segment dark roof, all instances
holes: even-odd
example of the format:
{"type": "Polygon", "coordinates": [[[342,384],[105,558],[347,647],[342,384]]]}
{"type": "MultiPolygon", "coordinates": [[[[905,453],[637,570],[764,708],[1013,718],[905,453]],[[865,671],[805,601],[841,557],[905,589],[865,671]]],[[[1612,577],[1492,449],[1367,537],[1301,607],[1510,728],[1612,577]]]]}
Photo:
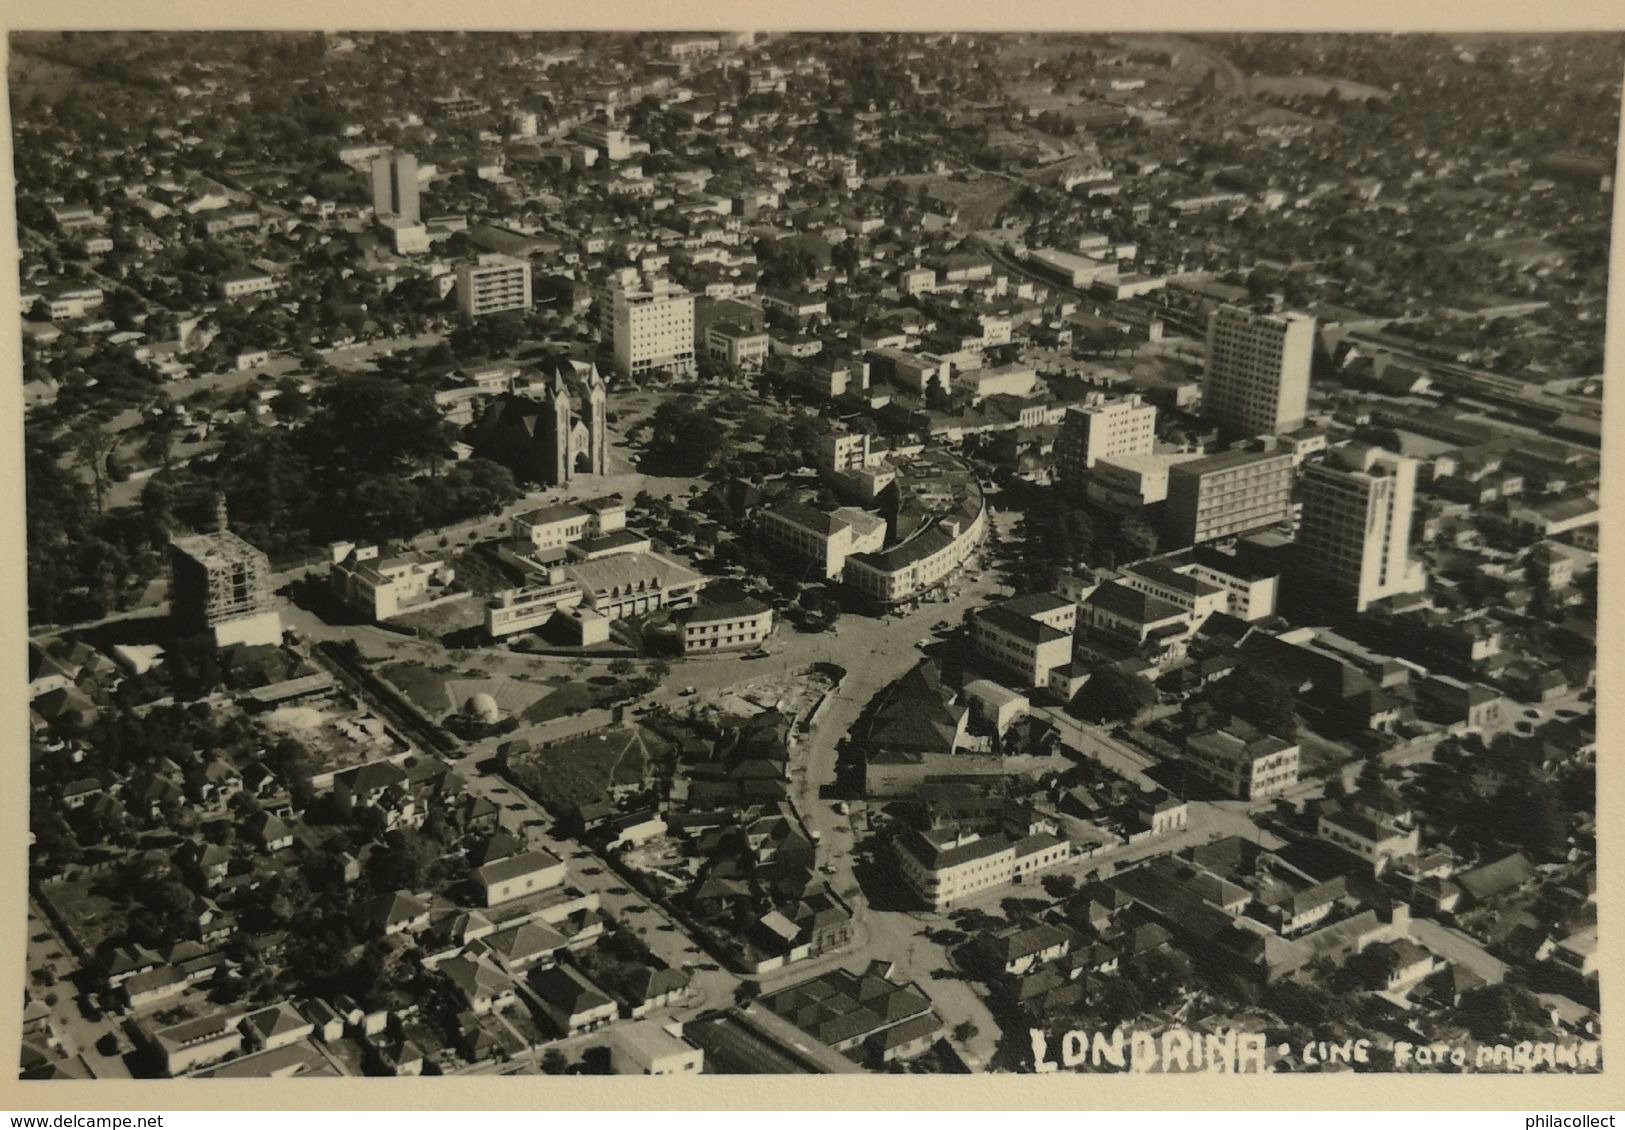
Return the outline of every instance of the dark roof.
{"type": "Polygon", "coordinates": [[[770,610],[767,605],[753,598],[747,597],[739,601],[724,603],[696,605],[679,613],[679,617],[686,625],[720,622],[757,616],[770,610]]]}
{"type": "Polygon", "coordinates": [[[1030,618],[1071,607],[1072,602],[1054,593],[1035,593],[1016,597],[1003,603],[999,607],[1021,616],[1030,618]]]}
{"type": "Polygon", "coordinates": [[[1086,599],[1085,603],[1126,619],[1142,624],[1168,619],[1185,614],[1184,610],[1162,599],[1114,581],[1109,581],[1097,587],[1086,599]]]}
{"type": "Polygon", "coordinates": [[[916,830],[904,836],[900,843],[925,866],[933,870],[943,870],[971,860],[993,856],[1011,848],[1011,841],[1005,836],[997,833],[984,836],[962,843],[939,844],[916,830]]]}
{"type": "Polygon", "coordinates": [[[1499,860],[1456,876],[1456,881],[1475,900],[1483,900],[1516,888],[1534,877],[1535,871],[1531,862],[1520,853],[1514,853],[1499,860]]]}
{"type": "Polygon", "coordinates": [[[810,529],[827,536],[832,535],[848,525],[845,521],[830,514],[815,509],[800,502],[788,501],[772,508],[769,513],[787,520],[799,526],[810,529]]]}
{"type": "Polygon", "coordinates": [[[1067,634],[1040,621],[1011,610],[1005,605],[977,612],[977,618],[1007,634],[1030,643],[1039,644],[1067,638],[1067,634]]]}
{"type": "Polygon", "coordinates": [[[954,743],[964,710],[951,704],[953,693],[941,680],[940,669],[935,661],[926,659],[891,686],[890,692],[876,711],[869,735],[870,744],[880,748],[948,752],[954,743]]]}

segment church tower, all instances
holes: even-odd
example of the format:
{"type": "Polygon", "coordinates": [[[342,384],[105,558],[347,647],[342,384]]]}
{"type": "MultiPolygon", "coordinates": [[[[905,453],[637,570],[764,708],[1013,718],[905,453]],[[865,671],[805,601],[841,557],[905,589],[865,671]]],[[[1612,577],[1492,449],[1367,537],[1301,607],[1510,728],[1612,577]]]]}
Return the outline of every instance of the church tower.
{"type": "Polygon", "coordinates": [[[590,459],[592,474],[600,476],[607,475],[607,439],[606,435],[607,393],[605,383],[595,363],[590,363],[590,368],[586,383],[586,404],[590,437],[590,459]]]}
{"type": "Polygon", "coordinates": [[[569,387],[561,374],[555,372],[551,384],[551,396],[553,447],[553,483],[559,486],[569,482],[574,471],[570,454],[570,439],[572,408],[572,399],[569,387]]]}

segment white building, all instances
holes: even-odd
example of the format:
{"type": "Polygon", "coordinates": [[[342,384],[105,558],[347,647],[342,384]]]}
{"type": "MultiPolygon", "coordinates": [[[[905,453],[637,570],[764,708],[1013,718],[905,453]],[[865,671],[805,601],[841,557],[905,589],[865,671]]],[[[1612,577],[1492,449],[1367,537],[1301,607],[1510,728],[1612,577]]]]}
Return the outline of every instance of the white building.
{"type": "Polygon", "coordinates": [[[694,298],[689,292],[664,280],[658,280],[644,290],[618,289],[613,292],[610,325],[617,373],[627,376],[639,375],[662,369],[679,376],[691,375],[695,368],[694,345],[694,298]]]}
{"type": "Polygon", "coordinates": [[[703,654],[754,647],[761,644],[772,631],[773,615],[771,608],[755,599],[747,598],[741,601],[723,604],[701,604],[682,611],[675,617],[681,628],[681,650],[684,655],[703,654]]]}
{"type": "Polygon", "coordinates": [[[529,310],[532,299],[531,273],[529,262],[505,255],[492,253],[480,255],[476,261],[462,264],[458,269],[457,284],[458,303],[464,319],[472,319],[499,312],[529,310]]]}
{"type": "Polygon", "coordinates": [[[1351,602],[1355,611],[1363,611],[1372,603],[1389,597],[1423,591],[1427,581],[1421,562],[1410,557],[1410,534],[1413,517],[1417,465],[1414,460],[1373,447],[1352,444],[1330,450],[1326,463],[1306,467],[1301,486],[1303,511],[1298,530],[1299,564],[1304,574],[1326,584],[1343,603],[1351,602]]]}
{"type": "Polygon", "coordinates": [[[1207,339],[1207,367],[1204,385],[1204,415],[1221,427],[1241,435],[1274,435],[1298,429],[1305,424],[1315,331],[1315,318],[1300,314],[1261,314],[1234,307],[1222,307],[1210,314],[1207,339]]]}
{"type": "Polygon", "coordinates": [[[1116,398],[1094,392],[1084,404],[1068,409],[1056,444],[1056,460],[1063,481],[1072,486],[1082,486],[1087,473],[1100,460],[1134,460],[1154,453],[1157,408],[1134,394],[1116,398]]]}
{"type": "Polygon", "coordinates": [[[908,833],[896,841],[895,851],[903,878],[933,909],[940,912],[980,892],[1018,881],[1065,862],[1070,856],[1070,842],[1042,832],[1015,841],[1001,834],[982,835],[972,832],[915,832],[908,833]]]}

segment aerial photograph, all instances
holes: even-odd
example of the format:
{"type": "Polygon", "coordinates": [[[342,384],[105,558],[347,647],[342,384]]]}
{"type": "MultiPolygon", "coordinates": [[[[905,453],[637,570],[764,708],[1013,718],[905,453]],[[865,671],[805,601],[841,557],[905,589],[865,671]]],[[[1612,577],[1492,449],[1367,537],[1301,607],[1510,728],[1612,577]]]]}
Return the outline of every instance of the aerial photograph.
{"type": "Polygon", "coordinates": [[[13,31],[9,51],[26,485],[28,812],[5,867],[27,870],[20,1080],[1222,1072],[1600,1073],[1595,694],[1605,326],[1625,34],[479,32],[13,31]]]}

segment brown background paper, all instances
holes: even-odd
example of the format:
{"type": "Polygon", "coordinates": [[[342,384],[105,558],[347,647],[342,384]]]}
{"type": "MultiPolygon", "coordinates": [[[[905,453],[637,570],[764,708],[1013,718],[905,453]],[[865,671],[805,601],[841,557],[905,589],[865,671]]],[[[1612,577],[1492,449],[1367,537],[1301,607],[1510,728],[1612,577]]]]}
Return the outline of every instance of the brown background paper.
{"type": "MultiPolygon", "coordinates": [[[[1610,556],[1602,558],[1598,662],[1599,890],[1605,1072],[1599,1075],[1118,1075],[1058,1073],[1045,1075],[634,1078],[569,1076],[245,1081],[18,1081],[17,1074],[24,967],[28,780],[22,468],[22,408],[15,230],[9,104],[0,136],[0,253],[0,491],[0,717],[0,1001],[11,999],[16,1011],[0,1010],[0,1109],[40,1113],[97,1110],[143,1111],[233,1108],[360,1109],[403,1107],[426,1109],[942,1108],[1183,1109],[1223,1108],[1492,1109],[1546,1112],[1625,1109],[1625,1051],[1615,1025],[1625,1025],[1621,955],[1625,932],[1614,912],[1625,881],[1617,855],[1622,838],[1614,819],[1625,813],[1625,718],[1620,683],[1625,606],[1610,556]]],[[[1492,0],[1409,3],[1393,0],[1323,0],[1316,4],[1254,0],[1028,0],[1019,4],[940,0],[930,3],[781,2],[724,3],[713,0],[594,0],[592,4],[482,0],[430,3],[411,0],[297,0],[238,6],[202,0],[0,0],[5,29],[394,29],[1090,31],[1625,31],[1625,0],[1564,0],[1539,4],[1492,0]]],[[[1606,371],[1608,381],[1625,381],[1625,193],[1616,188],[1606,371]]],[[[1611,550],[1624,507],[1615,455],[1605,461],[1602,499],[1606,549],[1611,550]]],[[[1604,397],[1605,450],[1625,446],[1624,388],[1604,397]]]]}

